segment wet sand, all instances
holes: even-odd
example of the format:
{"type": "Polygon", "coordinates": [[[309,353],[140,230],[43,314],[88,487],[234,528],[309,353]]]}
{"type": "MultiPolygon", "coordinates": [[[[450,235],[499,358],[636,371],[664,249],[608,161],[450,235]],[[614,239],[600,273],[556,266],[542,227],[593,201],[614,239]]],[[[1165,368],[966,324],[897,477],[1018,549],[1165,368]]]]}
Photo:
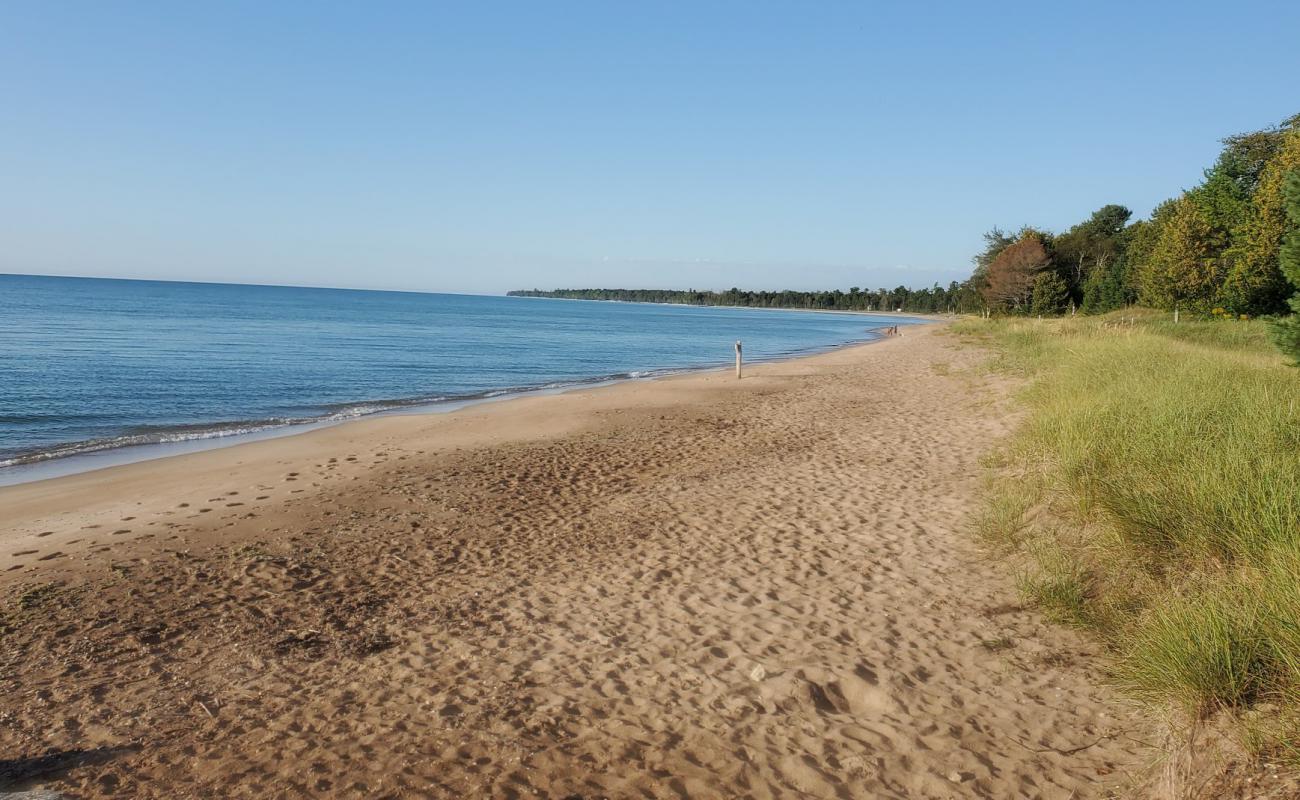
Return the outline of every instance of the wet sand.
{"type": "Polygon", "coordinates": [[[975,369],[986,355],[927,325],[883,342],[748,369],[742,382],[722,371],[477,406],[450,414],[372,419],[295,436],[0,489],[0,789],[42,786],[80,797],[1100,797],[1143,762],[1136,716],[1096,681],[1094,647],[1019,606],[1007,568],[979,553],[965,524],[980,492],[981,459],[1017,422],[1006,382],[975,369]]]}

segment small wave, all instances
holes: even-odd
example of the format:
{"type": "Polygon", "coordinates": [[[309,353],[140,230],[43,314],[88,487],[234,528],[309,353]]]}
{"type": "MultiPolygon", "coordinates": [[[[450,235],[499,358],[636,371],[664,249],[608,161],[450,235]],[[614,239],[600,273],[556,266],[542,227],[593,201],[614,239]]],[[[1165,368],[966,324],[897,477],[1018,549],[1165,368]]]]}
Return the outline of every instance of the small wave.
{"type": "Polygon", "coordinates": [[[667,373],[656,371],[639,371],[591,378],[576,379],[521,386],[505,387],[457,395],[442,394],[396,399],[358,402],[328,406],[318,415],[276,417],[257,420],[163,426],[143,426],[122,435],[60,444],[0,456],[0,468],[24,465],[123,448],[206,440],[242,436],[295,426],[339,422],[390,412],[422,407],[431,407],[452,402],[471,402],[541,391],[553,391],[613,380],[644,377],[667,373]]]}
{"type": "MultiPolygon", "coordinates": [[[[715,363],[682,367],[632,371],[528,385],[495,388],[473,393],[432,395],[386,400],[372,400],[326,406],[316,415],[274,417],[256,420],[140,427],[123,435],[54,445],[0,456],[0,468],[30,464],[123,448],[235,437],[304,425],[340,422],[386,413],[422,407],[433,407],[449,403],[467,403],[535,392],[558,391],[621,380],[638,380],[718,368],[726,365],[715,363]]],[[[809,349],[791,349],[765,358],[754,359],[755,363],[808,354],[809,349]]],[[[827,349],[879,338],[869,331],[868,336],[822,348],[827,349]]]]}
{"type": "Polygon", "coordinates": [[[293,420],[276,420],[247,423],[230,423],[217,426],[186,426],[182,428],[160,429],[156,432],[130,434],[62,444],[33,451],[21,452],[6,458],[0,458],[0,468],[36,463],[55,459],[127,447],[158,444],[166,444],[251,434],[295,424],[293,420]]]}

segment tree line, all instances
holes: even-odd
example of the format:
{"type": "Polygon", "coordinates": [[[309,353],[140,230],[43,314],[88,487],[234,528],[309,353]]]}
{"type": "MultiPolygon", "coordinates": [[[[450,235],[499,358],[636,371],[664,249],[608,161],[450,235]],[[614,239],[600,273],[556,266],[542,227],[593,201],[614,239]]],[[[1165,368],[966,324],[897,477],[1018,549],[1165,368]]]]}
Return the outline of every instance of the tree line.
{"type": "Polygon", "coordinates": [[[1300,360],[1300,320],[1286,314],[1300,313],[1300,124],[1300,114],[1275,127],[1227,137],[1217,159],[1197,185],[1158,205],[1147,219],[1130,222],[1131,212],[1122,205],[1105,205],[1086,220],[1058,234],[1026,226],[1011,234],[996,227],[985,235],[985,248],[974,258],[975,270],[966,285],[978,291],[988,310],[998,313],[1056,314],[1066,312],[1101,313],[1132,305],[1228,317],[1280,316],[1275,325],[1281,347],[1300,360]]]}
{"type": "Polygon", "coordinates": [[[510,295],[718,306],[938,313],[1026,314],[1103,313],[1133,305],[1226,317],[1274,316],[1278,344],[1300,363],[1300,114],[1276,126],[1223,138],[1221,153],[1197,185],[1158,205],[1147,219],[1131,221],[1132,211],[1115,203],[1100,208],[1083,221],[1058,234],[1026,225],[1013,232],[995,228],[984,235],[984,247],[974,258],[974,271],[966,281],[916,290],[908,287],[819,291],[716,291],[640,289],[569,289],[512,291],[510,295]]]}
{"type": "Polygon", "coordinates": [[[849,290],[809,291],[750,291],[733,288],[722,292],[715,291],[644,289],[592,289],[518,290],[507,293],[511,296],[681,304],[703,306],[727,306],[854,311],[902,311],[914,313],[976,313],[984,302],[973,286],[953,281],[946,288],[936,283],[931,288],[913,289],[902,286],[891,289],[866,290],[853,286],[849,290]]]}
{"type": "Polygon", "coordinates": [[[1288,299],[1295,289],[1281,266],[1281,247],[1288,228],[1285,187],[1288,175],[1300,168],[1300,118],[1299,114],[1276,127],[1227,137],[1216,163],[1205,171],[1201,183],[1158,205],[1149,218],[1130,223],[1131,212],[1122,205],[1107,205],[1063,233],[1056,234],[1026,226],[1012,234],[996,228],[985,235],[985,248],[975,257],[975,270],[969,282],[979,290],[990,310],[1011,313],[1058,313],[1071,307],[1088,312],[1102,312],[1133,304],[1163,309],[1181,308],[1193,312],[1257,316],[1287,312],[1288,299]]]}

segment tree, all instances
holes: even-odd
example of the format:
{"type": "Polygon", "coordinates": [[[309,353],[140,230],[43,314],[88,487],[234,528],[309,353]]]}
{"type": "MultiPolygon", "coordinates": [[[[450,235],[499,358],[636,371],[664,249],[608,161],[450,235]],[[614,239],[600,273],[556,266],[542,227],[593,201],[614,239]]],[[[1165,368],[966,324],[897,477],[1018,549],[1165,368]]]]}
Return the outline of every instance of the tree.
{"type": "Polygon", "coordinates": [[[1300,168],[1300,129],[1292,128],[1282,134],[1272,156],[1261,169],[1243,217],[1234,232],[1234,243],[1220,301],[1227,308],[1237,313],[1266,314],[1284,310],[1290,290],[1279,264],[1278,255],[1287,221],[1283,185],[1289,172],[1300,168]]]}
{"type": "Polygon", "coordinates": [[[1017,241],[1017,237],[996,227],[983,234],[985,245],[983,250],[973,258],[976,268],[976,272],[987,269],[1002,251],[1017,241]]]}
{"type": "Polygon", "coordinates": [[[1067,283],[1056,271],[1046,270],[1039,273],[1034,281],[1031,304],[1030,313],[1041,315],[1055,315],[1064,311],[1070,299],[1067,283]]]}
{"type": "Polygon", "coordinates": [[[997,227],[990,230],[983,234],[985,245],[983,249],[973,257],[974,269],[967,283],[978,292],[983,294],[987,279],[989,267],[1001,252],[1016,242],[1016,237],[997,227]]]}
{"type": "Polygon", "coordinates": [[[1115,238],[1115,254],[1107,262],[1098,264],[1089,274],[1085,282],[1081,310],[1088,314],[1100,314],[1128,306],[1137,301],[1137,290],[1134,275],[1134,265],[1144,252],[1139,243],[1151,237],[1147,233],[1151,226],[1151,222],[1139,220],[1123,229],[1115,238]]]}
{"type": "Polygon", "coordinates": [[[1140,299],[1145,303],[1160,308],[1181,308],[1209,312],[1216,298],[1220,281],[1220,254],[1215,247],[1213,230],[1200,208],[1192,198],[1185,194],[1173,202],[1161,224],[1143,271],[1140,299]]]}
{"type": "Polygon", "coordinates": [[[1278,321],[1274,327],[1275,339],[1280,349],[1291,358],[1296,366],[1300,367],[1300,168],[1286,173],[1283,185],[1287,229],[1279,253],[1279,268],[1295,290],[1288,302],[1292,315],[1278,321]]]}
{"type": "Polygon", "coordinates": [[[1094,277],[1095,273],[1115,268],[1122,254],[1125,226],[1132,212],[1122,205],[1109,204],[1094,212],[1089,219],[1074,226],[1053,240],[1056,268],[1067,283],[1070,299],[1085,306],[1098,304],[1095,296],[1090,304],[1087,296],[1089,284],[1093,287],[1094,295],[1100,289],[1102,277],[1094,277]]]}
{"type": "Polygon", "coordinates": [[[1171,199],[1163,202],[1154,209],[1149,220],[1141,221],[1131,226],[1126,254],[1126,260],[1128,264],[1128,287],[1137,302],[1147,305],[1157,305],[1152,298],[1152,287],[1154,283],[1152,257],[1164,227],[1172,215],[1176,201],[1171,199]]]}
{"type": "Polygon", "coordinates": [[[1024,232],[1016,242],[1002,249],[989,265],[982,292],[989,307],[1019,311],[1030,302],[1036,276],[1050,265],[1051,257],[1039,233],[1032,231],[1024,232]]]}
{"type": "Polygon", "coordinates": [[[1224,148],[1214,166],[1204,171],[1204,181],[1190,193],[1197,202],[1210,225],[1223,240],[1226,248],[1231,231],[1247,216],[1250,202],[1265,167],[1277,152],[1281,134],[1278,128],[1227,137],[1223,140],[1224,148]]]}

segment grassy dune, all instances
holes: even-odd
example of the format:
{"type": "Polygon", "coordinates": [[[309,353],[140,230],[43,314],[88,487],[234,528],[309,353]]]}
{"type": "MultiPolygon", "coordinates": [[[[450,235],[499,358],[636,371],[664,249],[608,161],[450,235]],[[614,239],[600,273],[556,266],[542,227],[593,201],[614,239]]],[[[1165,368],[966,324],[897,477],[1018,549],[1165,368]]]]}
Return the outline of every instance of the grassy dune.
{"type": "Polygon", "coordinates": [[[1021,434],[1002,456],[979,525],[982,536],[1017,560],[1023,592],[1055,620],[1095,630],[1112,648],[1114,679],[1136,697],[1163,707],[1179,707],[1195,718],[1226,711],[1242,723],[1247,744],[1278,753],[1300,754],[1300,370],[1287,366],[1271,346],[1263,322],[1170,320],[1149,312],[1126,312],[1091,318],[970,320],[957,325],[958,334],[983,341],[1000,353],[996,367],[1029,377],[1024,399],[1031,413],[1021,434]]]}

